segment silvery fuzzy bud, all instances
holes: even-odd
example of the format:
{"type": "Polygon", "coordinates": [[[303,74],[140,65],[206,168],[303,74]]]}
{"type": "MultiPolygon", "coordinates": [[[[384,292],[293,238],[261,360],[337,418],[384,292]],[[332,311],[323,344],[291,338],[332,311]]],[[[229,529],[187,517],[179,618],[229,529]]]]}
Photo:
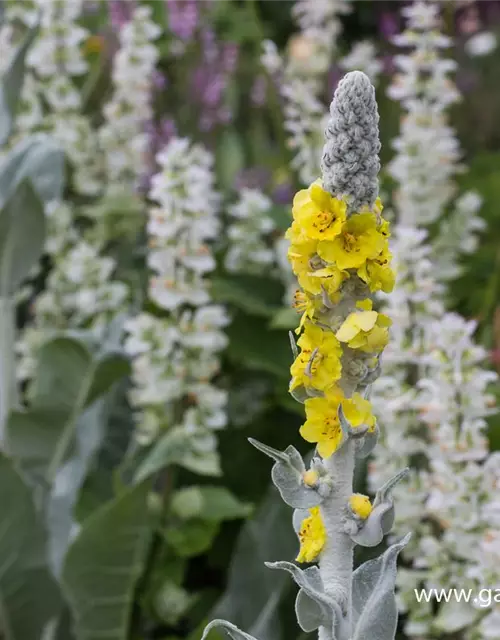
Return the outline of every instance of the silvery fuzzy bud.
{"type": "Polygon", "coordinates": [[[345,75],[337,87],[330,108],[330,116],[325,133],[327,141],[324,147],[321,166],[323,175],[323,187],[334,195],[347,197],[350,212],[358,211],[364,205],[372,207],[378,194],[378,182],[377,175],[380,169],[380,163],[378,155],[380,147],[378,123],[379,119],[374,88],[366,75],[358,70],[345,75]]]}

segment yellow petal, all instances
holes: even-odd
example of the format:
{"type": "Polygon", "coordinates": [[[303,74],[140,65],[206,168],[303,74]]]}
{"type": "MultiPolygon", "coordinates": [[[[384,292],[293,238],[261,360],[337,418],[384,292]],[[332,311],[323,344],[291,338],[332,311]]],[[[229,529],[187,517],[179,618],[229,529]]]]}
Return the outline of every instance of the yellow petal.
{"type": "Polygon", "coordinates": [[[337,332],[336,331],[335,337],[341,342],[349,342],[353,338],[359,333],[359,329],[352,323],[350,323],[346,320],[341,326],[337,332]]]}
{"type": "Polygon", "coordinates": [[[375,325],[377,321],[377,316],[378,316],[377,312],[373,311],[364,311],[356,314],[356,321],[358,325],[363,331],[367,332],[371,330],[375,325]]]}

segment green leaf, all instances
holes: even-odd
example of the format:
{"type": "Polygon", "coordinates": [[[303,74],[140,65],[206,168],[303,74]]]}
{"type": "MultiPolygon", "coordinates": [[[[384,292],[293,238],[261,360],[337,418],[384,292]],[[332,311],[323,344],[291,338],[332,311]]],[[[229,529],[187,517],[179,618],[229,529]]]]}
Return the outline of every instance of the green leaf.
{"type": "Polygon", "coordinates": [[[0,453],[0,499],[1,509],[0,532],[0,602],[2,637],[6,640],[40,640],[44,629],[49,620],[58,613],[61,603],[57,587],[48,570],[45,551],[45,533],[41,524],[38,520],[30,492],[9,460],[0,453]]]}
{"type": "Polygon", "coordinates": [[[230,341],[226,352],[229,359],[236,365],[244,364],[245,368],[260,371],[264,371],[275,375],[282,379],[280,385],[288,385],[284,381],[289,379],[289,369],[293,359],[288,336],[284,331],[269,330],[266,322],[259,318],[239,314],[234,317],[232,322],[226,331],[230,341]]]}
{"type": "Polygon", "coordinates": [[[0,297],[8,298],[14,293],[22,282],[28,275],[33,266],[37,263],[43,252],[45,239],[45,219],[43,205],[30,183],[26,180],[20,183],[0,211],[0,297]]]}
{"type": "Polygon", "coordinates": [[[199,555],[208,550],[211,546],[213,541],[219,530],[219,523],[215,521],[211,521],[198,519],[193,519],[181,522],[177,522],[165,528],[164,532],[165,540],[174,550],[181,557],[191,557],[199,555]]]}
{"type": "Polygon", "coordinates": [[[0,87],[0,145],[3,145],[7,140],[12,130],[13,126],[14,118],[22,88],[24,76],[25,60],[27,52],[33,41],[38,31],[37,27],[30,29],[20,47],[15,51],[1,80],[0,87]]]}
{"type": "Polygon", "coordinates": [[[213,452],[198,452],[193,447],[193,436],[185,431],[182,427],[176,427],[168,430],[153,447],[136,471],[134,481],[139,482],[164,468],[174,464],[181,466],[201,475],[217,476],[221,473],[217,454],[213,452]]]}
{"type": "Polygon", "coordinates": [[[59,144],[47,135],[39,133],[22,140],[10,151],[0,169],[0,202],[2,206],[21,182],[28,179],[39,197],[44,204],[60,200],[62,197],[65,177],[64,170],[64,154],[59,144]]]}
{"type": "Polygon", "coordinates": [[[170,506],[172,513],[182,519],[199,518],[206,520],[212,520],[216,522],[247,517],[252,512],[252,506],[248,504],[240,502],[229,490],[224,487],[212,486],[195,486],[184,488],[179,490],[173,495],[170,506]]]}
{"type": "Polygon", "coordinates": [[[234,130],[226,130],[219,136],[216,152],[216,170],[219,184],[227,189],[231,189],[238,174],[245,167],[244,151],[242,147],[240,135],[234,130]]]}
{"type": "Polygon", "coordinates": [[[292,222],[291,206],[287,205],[275,205],[269,210],[269,214],[273,219],[277,227],[283,231],[286,231],[290,226],[292,222]]]}
{"type": "Polygon", "coordinates": [[[145,482],[134,487],[97,511],[85,521],[79,534],[68,550],[63,569],[62,580],[75,623],[75,629],[78,640],[127,640],[129,636],[129,625],[135,590],[138,580],[143,572],[151,536],[153,523],[147,505],[147,497],[150,490],[150,482],[145,482]]]}
{"type": "Polygon", "coordinates": [[[232,304],[243,311],[253,315],[270,317],[279,309],[283,293],[283,289],[280,283],[269,278],[249,275],[226,275],[222,277],[214,277],[212,281],[212,295],[216,301],[232,304]]]}
{"type": "Polygon", "coordinates": [[[290,508],[283,503],[276,489],[272,486],[255,516],[246,522],[239,536],[230,566],[226,591],[212,612],[210,617],[221,618],[230,618],[236,624],[262,640],[278,640],[282,637],[279,606],[290,585],[282,572],[270,572],[263,564],[268,559],[288,559],[297,553],[297,540],[290,523],[291,517],[290,508]]]}

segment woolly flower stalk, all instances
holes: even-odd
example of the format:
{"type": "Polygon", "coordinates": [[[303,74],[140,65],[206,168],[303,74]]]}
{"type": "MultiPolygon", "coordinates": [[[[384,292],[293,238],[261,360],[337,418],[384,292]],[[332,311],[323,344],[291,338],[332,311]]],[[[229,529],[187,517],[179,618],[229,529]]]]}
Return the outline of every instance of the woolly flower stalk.
{"type": "MultiPolygon", "coordinates": [[[[378,140],[378,115],[374,89],[365,73],[352,71],[339,84],[331,106],[322,163],[323,175],[308,188],[297,192],[293,202],[293,222],[287,233],[290,243],[289,258],[300,285],[295,302],[302,315],[297,344],[292,336],[291,395],[305,405],[306,419],[299,432],[306,441],[316,445],[316,454],[308,470],[294,446],[280,452],[252,439],[251,443],[276,461],[271,475],[284,501],[295,509],[293,523],[301,544],[296,561],[320,564],[303,570],[288,562],[267,563],[269,567],[289,571],[300,588],[295,608],[299,625],[306,632],[318,630],[320,640],[359,640],[370,637],[385,640],[394,640],[397,622],[394,589],[397,554],[408,543],[409,536],[390,547],[381,557],[366,563],[353,572],[353,553],[355,545],[370,547],[378,545],[391,528],[395,516],[391,490],[409,469],[403,469],[378,490],[373,501],[352,489],[355,459],[366,457],[376,445],[379,429],[368,398],[371,385],[380,373],[380,357],[388,341],[389,317],[373,309],[374,294],[381,290],[390,293],[394,284],[388,240],[390,233],[389,224],[382,216],[382,204],[377,196],[378,140]]],[[[228,629],[233,637],[250,638],[228,622],[214,620],[206,629],[219,625],[228,629]]]]}
{"type": "Polygon", "coordinates": [[[152,119],[151,91],[153,83],[153,75],[159,55],[158,50],[154,43],[161,33],[161,28],[152,21],[151,14],[151,7],[137,6],[134,10],[130,21],[123,25],[119,33],[120,48],[114,58],[112,72],[113,96],[104,109],[105,122],[99,131],[100,142],[106,151],[106,171],[108,186],[130,184],[138,187],[140,179],[144,177],[148,144],[147,123],[152,119]]]}
{"type": "Polygon", "coordinates": [[[149,298],[158,310],[158,314],[144,313],[128,321],[126,349],[133,358],[133,389],[130,396],[132,404],[138,411],[138,442],[147,446],[167,427],[179,429],[190,435],[192,446],[199,452],[214,453],[215,441],[213,431],[224,427],[226,423],[226,392],[214,385],[211,380],[219,371],[218,353],[226,346],[227,340],[223,330],[229,321],[224,307],[211,303],[207,276],[216,266],[208,243],[216,239],[219,229],[219,197],[214,188],[213,157],[203,147],[191,144],[188,140],[174,138],[156,157],[160,171],[152,178],[149,196],[154,203],[150,210],[147,228],[149,243],[148,265],[152,272],[149,284],[149,298]]]}
{"type": "Polygon", "coordinates": [[[393,233],[394,262],[398,273],[398,287],[385,301],[385,311],[393,318],[392,339],[384,358],[385,370],[374,386],[373,403],[383,413],[387,428],[369,468],[371,484],[382,482],[402,465],[413,464],[408,483],[395,490],[404,498],[396,523],[396,531],[405,531],[409,526],[416,532],[411,545],[404,551],[411,566],[399,574],[399,606],[408,613],[405,631],[411,638],[460,631],[465,638],[489,638],[499,612],[470,607],[459,620],[445,604],[437,611],[416,601],[413,588],[438,586],[446,589],[457,584],[477,590],[486,584],[497,584],[499,576],[491,573],[490,536],[493,514],[500,507],[490,478],[483,479],[487,469],[491,469],[484,430],[493,403],[487,388],[496,376],[482,367],[487,353],[473,343],[474,324],[445,311],[443,303],[446,280],[456,274],[456,249],[449,244],[464,232],[468,246],[474,246],[473,230],[481,225],[459,210],[476,212],[480,203],[474,194],[466,194],[456,201],[456,211],[446,218],[433,245],[424,224],[439,218],[456,190],[451,178],[457,172],[458,145],[445,119],[445,107],[457,98],[448,74],[453,65],[440,62],[439,52],[449,42],[439,32],[438,5],[417,3],[403,10],[409,27],[397,40],[402,46],[413,45],[416,50],[397,60],[404,73],[393,84],[407,111],[390,171],[399,184],[397,195],[398,222],[393,233]],[[439,155],[439,167],[433,164],[439,155]]]}

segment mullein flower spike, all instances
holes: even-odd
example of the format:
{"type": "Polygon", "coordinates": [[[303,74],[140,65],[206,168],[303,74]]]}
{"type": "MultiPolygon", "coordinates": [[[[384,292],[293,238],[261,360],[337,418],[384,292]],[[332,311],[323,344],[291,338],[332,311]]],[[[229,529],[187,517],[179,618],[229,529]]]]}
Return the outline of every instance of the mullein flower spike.
{"type": "Polygon", "coordinates": [[[300,588],[295,607],[299,624],[307,632],[318,629],[320,640],[359,640],[369,636],[377,640],[393,640],[397,620],[394,593],[397,554],[410,537],[390,547],[382,557],[353,572],[353,545],[373,546],[381,541],[394,522],[394,508],[390,490],[407,473],[406,469],[378,491],[374,501],[353,491],[354,458],[367,456],[376,444],[379,430],[368,396],[371,384],[380,373],[380,356],[389,339],[390,318],[373,308],[373,294],[378,291],[390,292],[395,284],[389,248],[390,227],[382,215],[383,206],[378,196],[378,116],[374,90],[368,78],[361,71],[347,74],[339,84],[332,103],[322,164],[323,177],[295,196],[292,209],[293,221],[286,234],[290,243],[288,256],[300,287],[295,297],[295,306],[302,314],[297,331],[298,341],[290,334],[294,359],[291,368],[290,394],[304,404],[306,419],[299,432],[306,441],[315,444],[318,456],[308,472],[298,452],[291,446],[283,454],[253,441],[254,445],[275,460],[272,476],[285,501],[295,508],[293,521],[300,543],[297,562],[319,562],[319,569],[313,566],[303,571],[286,561],[267,566],[289,570],[300,588]]]}

